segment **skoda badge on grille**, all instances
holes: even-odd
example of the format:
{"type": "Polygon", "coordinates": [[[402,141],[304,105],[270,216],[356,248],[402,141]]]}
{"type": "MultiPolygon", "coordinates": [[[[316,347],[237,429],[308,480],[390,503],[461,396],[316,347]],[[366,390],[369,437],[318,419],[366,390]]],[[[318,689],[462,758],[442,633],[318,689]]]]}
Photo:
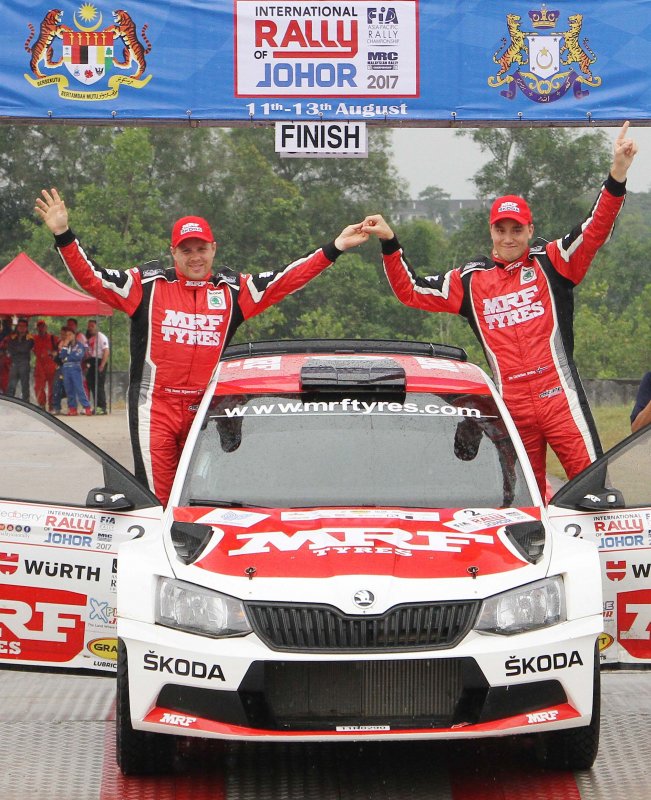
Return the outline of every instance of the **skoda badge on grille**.
{"type": "Polygon", "coordinates": [[[357,591],[354,595],[353,600],[356,606],[360,608],[365,609],[370,607],[374,604],[375,600],[375,596],[371,591],[362,589],[357,591]]]}

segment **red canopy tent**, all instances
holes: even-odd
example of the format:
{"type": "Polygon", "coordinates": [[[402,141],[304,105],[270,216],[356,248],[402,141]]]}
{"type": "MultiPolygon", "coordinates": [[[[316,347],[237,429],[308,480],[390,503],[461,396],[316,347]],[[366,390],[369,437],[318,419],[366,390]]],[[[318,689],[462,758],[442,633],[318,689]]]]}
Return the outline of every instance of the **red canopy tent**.
{"type": "Polygon", "coordinates": [[[92,297],[61,282],[38,265],[26,253],[22,252],[0,271],[0,314],[23,316],[112,316],[113,310],[109,305],[92,297]]]}
{"type": "MultiPolygon", "coordinates": [[[[65,317],[88,316],[86,317],[112,316],[113,310],[109,305],[85,293],[66,285],[48,273],[22,251],[0,271],[0,315],[31,316],[58,316],[65,317]]],[[[109,378],[108,395],[110,409],[112,390],[112,359],[109,365],[109,378]]],[[[109,334],[109,340],[113,337],[109,334]]]]}

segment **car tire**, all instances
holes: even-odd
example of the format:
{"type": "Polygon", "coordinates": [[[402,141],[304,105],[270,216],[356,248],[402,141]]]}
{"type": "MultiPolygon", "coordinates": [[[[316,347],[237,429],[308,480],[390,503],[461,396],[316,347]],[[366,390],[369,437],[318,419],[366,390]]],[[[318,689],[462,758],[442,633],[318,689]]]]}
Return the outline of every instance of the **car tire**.
{"type": "Polygon", "coordinates": [[[173,771],[177,736],[134,730],[131,724],[130,713],[127,649],[124,642],[119,638],[118,646],[116,709],[116,760],[123,775],[128,776],[166,774],[173,771]]]}
{"type": "Polygon", "coordinates": [[[539,763],[546,768],[551,769],[576,771],[591,769],[598,753],[600,730],[600,662],[598,649],[595,644],[593,696],[592,715],[590,725],[542,734],[536,750],[536,756],[539,763]]]}

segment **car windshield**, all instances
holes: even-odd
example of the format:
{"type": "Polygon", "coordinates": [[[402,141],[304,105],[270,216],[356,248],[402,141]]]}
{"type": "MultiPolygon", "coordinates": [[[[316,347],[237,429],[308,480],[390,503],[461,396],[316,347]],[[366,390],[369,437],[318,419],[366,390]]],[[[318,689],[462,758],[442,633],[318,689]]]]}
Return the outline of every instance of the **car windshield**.
{"type": "Polygon", "coordinates": [[[484,507],[533,506],[533,502],[512,441],[493,399],[487,396],[423,393],[409,393],[394,397],[350,392],[344,394],[231,395],[214,397],[203,420],[183,486],[180,505],[235,505],[276,507],[357,506],[444,507],[484,507]]]}

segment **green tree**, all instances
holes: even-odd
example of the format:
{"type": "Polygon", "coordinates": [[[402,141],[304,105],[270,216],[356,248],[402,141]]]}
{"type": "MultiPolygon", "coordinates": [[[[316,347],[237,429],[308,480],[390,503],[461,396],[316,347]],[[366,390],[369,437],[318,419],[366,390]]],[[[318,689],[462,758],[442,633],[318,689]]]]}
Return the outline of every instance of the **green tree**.
{"type": "Polygon", "coordinates": [[[63,187],[74,196],[74,192],[87,181],[93,182],[99,179],[103,169],[103,153],[112,136],[111,129],[80,126],[43,125],[33,126],[1,125],[0,130],[0,185],[4,190],[0,195],[0,217],[3,221],[3,237],[0,246],[0,264],[4,265],[24,249],[25,232],[20,220],[31,217],[35,198],[44,186],[63,187]]]}
{"type": "Polygon", "coordinates": [[[446,230],[453,228],[453,221],[449,206],[450,194],[444,191],[437,186],[428,186],[418,194],[418,200],[422,202],[429,217],[440,224],[446,230]]]}
{"type": "Polygon", "coordinates": [[[480,169],[473,179],[479,197],[492,198],[506,194],[515,194],[525,197],[532,210],[537,234],[552,239],[564,234],[584,216],[597,193],[602,180],[606,177],[611,155],[606,136],[600,129],[577,134],[573,129],[555,128],[486,128],[460,132],[461,135],[470,135],[483,152],[490,153],[492,159],[480,169]]]}

